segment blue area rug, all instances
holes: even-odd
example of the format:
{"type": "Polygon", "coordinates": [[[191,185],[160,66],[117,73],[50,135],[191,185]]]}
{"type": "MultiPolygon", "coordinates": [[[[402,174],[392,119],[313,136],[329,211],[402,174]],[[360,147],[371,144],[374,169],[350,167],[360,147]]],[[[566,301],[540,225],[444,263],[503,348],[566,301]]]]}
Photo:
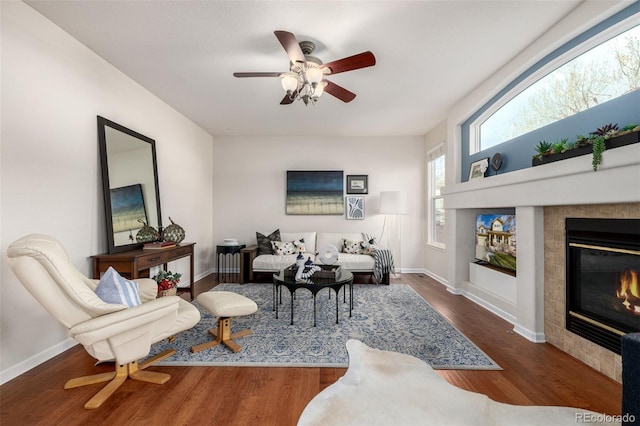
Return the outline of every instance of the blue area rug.
{"type": "Polygon", "coordinates": [[[158,364],[175,366],[194,365],[209,366],[348,367],[348,355],[344,344],[349,339],[358,339],[370,347],[408,354],[423,360],[436,369],[501,369],[498,365],[443,317],[408,285],[398,284],[378,286],[369,284],[354,285],[354,309],[350,319],[347,290],[347,303],[343,303],[343,292],[339,296],[339,324],[336,324],[336,295],[331,289],[324,289],[317,294],[317,326],[313,327],[313,298],[309,291],[303,289],[297,290],[294,302],[294,325],[290,325],[290,294],[283,286],[282,303],[279,307],[279,320],[274,316],[271,284],[220,284],[211,291],[232,291],[246,296],[257,302],[259,309],[254,315],[232,318],[232,333],[251,327],[253,333],[237,340],[243,351],[236,353],[221,345],[196,353],[189,352],[191,346],[213,339],[208,330],[216,327],[216,318],[194,303],[201,311],[202,319],[194,328],[178,334],[175,341],[169,344],[166,340],[153,345],[151,355],[172,347],[177,350],[177,354],[158,364]]]}

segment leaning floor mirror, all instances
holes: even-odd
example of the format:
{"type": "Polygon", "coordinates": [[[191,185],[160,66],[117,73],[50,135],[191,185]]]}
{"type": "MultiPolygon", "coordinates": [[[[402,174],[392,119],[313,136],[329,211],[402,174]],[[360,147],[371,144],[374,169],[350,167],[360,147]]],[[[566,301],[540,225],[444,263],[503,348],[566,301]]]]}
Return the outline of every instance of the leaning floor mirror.
{"type": "Polygon", "coordinates": [[[156,157],[155,141],[143,135],[98,115],[98,135],[101,159],[103,188],[109,253],[118,253],[142,247],[142,243],[136,239],[136,235],[145,224],[160,231],[162,227],[156,157]]]}

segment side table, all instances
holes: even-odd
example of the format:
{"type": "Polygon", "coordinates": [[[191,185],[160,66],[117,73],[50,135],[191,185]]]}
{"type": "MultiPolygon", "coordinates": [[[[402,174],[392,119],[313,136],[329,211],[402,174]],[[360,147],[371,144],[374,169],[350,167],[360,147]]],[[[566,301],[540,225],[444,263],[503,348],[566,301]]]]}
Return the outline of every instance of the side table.
{"type": "Polygon", "coordinates": [[[219,284],[221,281],[221,277],[228,282],[240,282],[239,277],[241,276],[240,271],[241,266],[240,255],[241,250],[245,248],[246,244],[240,244],[236,245],[216,245],[217,271],[217,280],[219,284]],[[232,271],[238,271],[238,274],[232,273],[232,271]],[[221,271],[224,267],[224,272],[221,271]]]}

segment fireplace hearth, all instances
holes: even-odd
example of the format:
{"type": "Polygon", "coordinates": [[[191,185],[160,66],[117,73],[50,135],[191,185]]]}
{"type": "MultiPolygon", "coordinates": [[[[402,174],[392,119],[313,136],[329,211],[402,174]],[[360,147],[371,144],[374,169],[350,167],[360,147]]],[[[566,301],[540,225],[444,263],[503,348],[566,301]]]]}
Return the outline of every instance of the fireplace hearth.
{"type": "Polygon", "coordinates": [[[566,289],[567,293],[566,316],[566,329],[614,352],[621,354],[621,336],[630,332],[640,332],[640,289],[638,279],[640,271],[640,219],[607,219],[567,218],[565,223],[566,237],[566,289]]]}

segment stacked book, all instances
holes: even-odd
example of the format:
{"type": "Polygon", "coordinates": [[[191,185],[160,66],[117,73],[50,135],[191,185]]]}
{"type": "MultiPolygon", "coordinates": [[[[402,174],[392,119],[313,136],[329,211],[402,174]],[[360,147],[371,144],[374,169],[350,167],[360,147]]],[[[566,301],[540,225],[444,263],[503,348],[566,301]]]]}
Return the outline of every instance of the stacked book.
{"type": "Polygon", "coordinates": [[[165,241],[159,241],[157,242],[153,242],[145,243],[143,247],[143,249],[163,249],[177,246],[175,242],[165,241]]]}

